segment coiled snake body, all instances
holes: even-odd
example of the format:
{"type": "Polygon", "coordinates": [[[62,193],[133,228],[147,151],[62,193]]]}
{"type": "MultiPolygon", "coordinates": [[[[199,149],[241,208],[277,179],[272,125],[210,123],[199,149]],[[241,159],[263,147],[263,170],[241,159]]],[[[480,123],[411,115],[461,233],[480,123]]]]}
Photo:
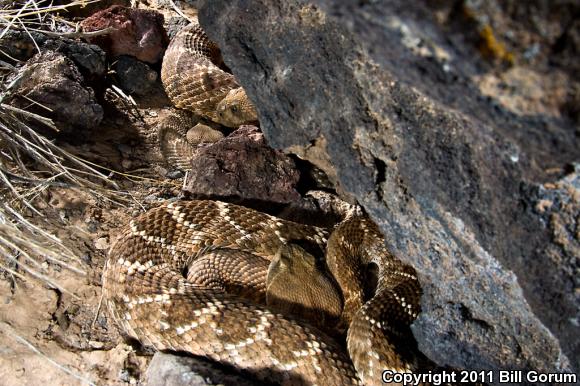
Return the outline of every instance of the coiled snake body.
{"type": "MultiPolygon", "coordinates": [[[[159,350],[184,351],[248,371],[259,378],[282,384],[335,385],[362,384],[381,384],[381,370],[410,371],[412,365],[393,343],[400,334],[404,335],[419,311],[420,288],[413,269],[393,257],[386,249],[375,225],[360,214],[352,213],[330,233],[324,229],[290,222],[247,208],[215,201],[179,201],[159,206],[132,220],[113,244],[103,274],[103,290],[110,313],[127,335],[159,350]],[[282,315],[257,302],[269,297],[267,280],[276,283],[277,271],[272,274],[272,268],[282,255],[291,263],[294,256],[315,254],[316,248],[326,252],[326,264],[339,286],[343,305],[340,320],[348,326],[346,355],[342,346],[317,329],[289,316],[282,315]],[[377,288],[366,297],[363,275],[368,265],[376,266],[377,288]]],[[[329,282],[305,278],[303,286],[316,282],[310,290],[324,293],[329,282]]],[[[309,292],[298,287],[297,293],[309,292]]]]}
{"type": "Polygon", "coordinates": [[[185,170],[191,167],[190,163],[198,144],[205,142],[214,142],[224,137],[218,125],[235,128],[244,124],[256,123],[258,119],[256,110],[244,91],[232,74],[226,71],[217,45],[210,40],[196,20],[176,34],[165,53],[162,66],[161,77],[166,93],[174,105],[181,110],[171,114],[160,122],[158,127],[150,128],[146,127],[142,134],[152,153],[165,160],[170,166],[185,170]]]}
{"type": "Polygon", "coordinates": [[[162,66],[161,77],[166,92],[176,107],[186,109],[210,120],[229,127],[235,127],[257,121],[257,112],[245,93],[232,74],[225,71],[220,52],[216,44],[209,39],[196,20],[195,21],[179,31],[166,50],[162,66]]]}

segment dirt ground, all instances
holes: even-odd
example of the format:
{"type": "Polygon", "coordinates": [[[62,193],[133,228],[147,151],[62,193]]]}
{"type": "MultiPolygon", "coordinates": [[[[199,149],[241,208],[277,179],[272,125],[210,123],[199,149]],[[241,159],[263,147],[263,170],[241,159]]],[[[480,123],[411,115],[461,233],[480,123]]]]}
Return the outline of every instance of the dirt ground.
{"type": "Polygon", "coordinates": [[[119,191],[102,196],[89,189],[73,187],[50,187],[37,196],[32,203],[42,216],[23,208],[23,213],[28,220],[56,237],[79,258],[79,263],[74,266],[84,273],[78,273],[46,261],[41,264],[43,273],[63,288],[59,289],[48,285],[41,280],[22,279],[0,269],[0,385],[77,385],[82,384],[107,385],[138,384],[151,358],[151,353],[138,352],[121,339],[115,326],[111,324],[105,308],[100,307],[101,293],[100,275],[106,259],[106,254],[117,228],[128,222],[130,218],[166,199],[179,196],[183,179],[173,180],[163,177],[168,170],[161,166],[149,164],[145,159],[143,145],[135,137],[135,125],[156,124],[158,119],[164,116],[169,102],[158,90],[145,98],[137,101],[140,108],[129,108],[118,100],[112,101],[112,108],[94,137],[81,145],[58,142],[62,147],[89,161],[130,175],[111,174],[111,179],[118,183],[119,191]]]}
{"type": "MultiPolygon", "coordinates": [[[[161,176],[167,171],[163,167],[148,164],[143,156],[143,149],[134,136],[134,125],[153,124],[165,114],[169,104],[158,89],[152,96],[137,101],[137,109],[119,105],[111,112],[107,112],[97,136],[81,146],[63,143],[63,147],[80,155],[92,162],[143,177],[135,178],[114,174],[110,177],[120,185],[121,196],[108,196],[121,201],[116,203],[86,190],[73,187],[50,187],[35,199],[34,204],[43,217],[28,210],[23,213],[34,223],[55,236],[81,260],[77,266],[84,274],[78,273],[46,261],[41,264],[45,274],[69,292],[52,287],[38,280],[24,280],[0,269],[0,384],[8,386],[17,385],[77,385],[81,384],[110,385],[138,384],[142,379],[152,355],[123,341],[104,308],[100,307],[101,293],[100,276],[115,229],[128,222],[129,218],[166,199],[179,196],[183,179],[169,179],[161,176]]],[[[558,116],[558,108],[567,97],[563,93],[565,78],[558,73],[543,77],[531,74],[516,65],[501,73],[490,72],[474,81],[485,95],[490,95],[509,110],[520,114],[541,113],[552,116],[558,116]]]]}
{"type": "MultiPolygon", "coordinates": [[[[110,239],[114,236],[114,229],[127,221],[133,210],[97,200],[88,193],[75,189],[51,189],[47,194],[48,203],[41,211],[46,216],[43,228],[60,238],[61,242],[83,258],[85,276],[51,264],[44,264],[46,274],[71,293],[50,287],[38,281],[22,280],[3,273],[0,283],[0,345],[1,349],[0,376],[3,385],[42,384],[58,385],[97,384],[103,385],[134,384],[145,369],[150,357],[146,355],[136,354],[132,348],[120,340],[116,328],[112,326],[104,308],[100,308],[101,289],[100,276],[110,239]]],[[[141,193],[149,196],[163,193],[161,188],[142,188],[141,193]]],[[[139,212],[137,198],[133,205],[135,212],[139,212]]]]}

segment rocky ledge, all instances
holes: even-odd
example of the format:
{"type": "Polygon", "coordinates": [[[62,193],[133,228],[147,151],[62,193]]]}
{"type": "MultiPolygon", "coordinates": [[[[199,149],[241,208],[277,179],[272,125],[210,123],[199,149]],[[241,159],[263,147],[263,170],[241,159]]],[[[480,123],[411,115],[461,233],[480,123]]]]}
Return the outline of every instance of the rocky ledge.
{"type": "MultiPolygon", "coordinates": [[[[200,22],[222,49],[225,60],[258,108],[262,128],[269,145],[312,161],[332,178],[345,198],[358,200],[379,225],[395,255],[417,268],[424,291],[421,315],[412,327],[421,350],[438,364],[468,369],[530,369],[555,372],[577,369],[580,356],[579,339],[578,260],[571,245],[578,246],[577,218],[569,214],[578,209],[578,190],[568,190],[567,214],[557,217],[565,231],[558,238],[541,204],[545,184],[563,177],[572,163],[578,161],[580,144],[576,110],[569,108],[575,94],[566,92],[578,86],[561,59],[577,46],[572,29],[562,29],[559,36],[537,35],[524,19],[530,16],[513,1],[500,14],[469,7],[470,2],[452,4],[396,1],[387,2],[275,1],[212,0],[200,2],[200,22]],[[525,100],[524,107],[488,95],[485,74],[498,69],[513,76],[504,83],[515,80],[514,70],[531,74],[534,67],[572,81],[560,100],[552,99],[544,86],[545,99],[525,100]],[[510,36],[527,37],[531,48],[521,47],[519,57],[498,42],[489,24],[481,25],[480,19],[496,25],[500,32],[516,29],[510,36]],[[476,43],[455,28],[462,22],[461,31],[479,31],[476,43]],[[528,59],[535,40],[540,46],[535,62],[528,59]],[[486,12],[504,19],[485,19],[486,12]],[[564,237],[567,247],[556,243],[564,237]]],[[[551,10],[565,16],[571,12],[562,5],[551,10]]],[[[548,21],[541,8],[532,8],[548,21]]],[[[552,212],[563,206],[549,205],[552,212]]],[[[549,194],[560,197],[560,190],[549,194]]]]}

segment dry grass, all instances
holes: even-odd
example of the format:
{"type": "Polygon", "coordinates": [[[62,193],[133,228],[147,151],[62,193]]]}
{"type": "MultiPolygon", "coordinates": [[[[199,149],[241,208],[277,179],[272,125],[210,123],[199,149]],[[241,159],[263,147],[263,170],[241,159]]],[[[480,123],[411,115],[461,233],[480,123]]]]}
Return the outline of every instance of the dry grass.
{"type": "MultiPolygon", "coordinates": [[[[43,126],[55,131],[59,130],[50,119],[12,106],[6,103],[15,82],[13,76],[16,72],[11,60],[0,50],[0,276],[13,281],[36,281],[42,285],[76,297],[74,293],[58,280],[53,273],[65,270],[75,275],[85,276],[87,267],[80,258],[80,253],[47,230],[54,229],[54,219],[47,218],[41,204],[51,189],[71,189],[89,193],[100,207],[112,208],[137,202],[130,193],[121,191],[111,177],[126,178],[132,181],[152,181],[145,178],[123,174],[94,164],[64,150],[51,140],[35,131],[34,127],[43,126]]],[[[40,31],[51,36],[78,37],[86,34],[79,32],[78,25],[63,18],[61,14],[69,8],[93,2],[75,1],[65,5],[56,6],[47,1],[24,0],[19,2],[0,2],[0,40],[11,29],[24,30],[33,41],[32,32],[40,31]]],[[[89,380],[82,377],[66,365],[58,362],[43,353],[31,339],[27,340],[16,327],[0,321],[0,331],[45,359],[53,366],[74,377],[83,384],[94,384],[89,380]]],[[[35,43],[36,49],[40,52],[39,46],[35,43]]]]}
{"type": "MultiPolygon", "coordinates": [[[[15,80],[9,81],[3,73],[0,80],[0,268],[11,275],[22,279],[34,278],[51,287],[66,292],[70,292],[47,274],[46,267],[48,263],[81,275],[85,274],[82,262],[75,252],[66,247],[56,236],[46,231],[43,225],[44,215],[35,204],[46,191],[53,187],[79,189],[89,192],[98,200],[108,201],[112,205],[125,205],[132,197],[126,193],[119,192],[117,185],[110,178],[113,172],[92,164],[60,148],[52,141],[34,130],[33,126],[42,125],[56,131],[58,127],[49,119],[4,103],[10,93],[15,80]]],[[[55,34],[70,33],[78,30],[75,24],[64,19],[59,15],[68,8],[90,3],[81,1],[74,1],[68,4],[55,6],[45,1],[26,0],[21,2],[3,2],[0,8],[0,39],[11,29],[19,29],[27,31],[42,31],[55,34]]],[[[14,70],[10,64],[1,62],[4,71],[14,70]]]]}
{"type": "Polygon", "coordinates": [[[51,121],[5,104],[0,103],[0,257],[0,267],[14,275],[23,278],[24,275],[40,280],[45,284],[65,292],[69,292],[48,276],[42,263],[47,262],[72,271],[78,274],[84,274],[80,259],[56,237],[43,229],[43,213],[36,208],[35,202],[50,187],[75,188],[90,192],[96,199],[108,201],[116,205],[123,205],[127,200],[127,196],[118,191],[115,183],[89,163],[65,151],[43,136],[34,131],[26,121],[35,120],[41,124],[54,127],[51,121]],[[30,214],[35,217],[35,224],[29,220],[30,214]]]}
{"type": "Polygon", "coordinates": [[[78,24],[67,20],[60,15],[66,13],[69,9],[77,7],[83,7],[92,3],[98,2],[100,0],[88,0],[90,1],[77,0],[61,5],[54,5],[52,1],[22,0],[24,1],[2,1],[0,7],[0,24],[3,27],[0,36],[1,39],[9,29],[21,29],[28,32],[33,31],[40,31],[51,34],[56,34],[60,35],[73,33],[79,31],[78,24]]]}

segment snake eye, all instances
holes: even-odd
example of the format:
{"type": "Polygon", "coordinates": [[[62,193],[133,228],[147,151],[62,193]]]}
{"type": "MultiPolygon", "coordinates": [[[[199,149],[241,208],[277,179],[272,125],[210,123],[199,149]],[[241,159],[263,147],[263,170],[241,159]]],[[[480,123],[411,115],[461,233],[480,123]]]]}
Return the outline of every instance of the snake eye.
{"type": "Polygon", "coordinates": [[[231,111],[234,113],[237,113],[238,112],[238,108],[237,105],[235,105],[231,107],[231,111]]]}

